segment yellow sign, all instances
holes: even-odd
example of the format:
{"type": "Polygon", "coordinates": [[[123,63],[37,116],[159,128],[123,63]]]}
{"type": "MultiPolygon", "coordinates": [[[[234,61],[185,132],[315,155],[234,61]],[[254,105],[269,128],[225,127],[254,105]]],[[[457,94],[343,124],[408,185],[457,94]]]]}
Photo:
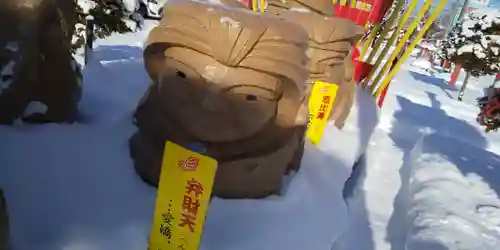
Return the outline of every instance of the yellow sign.
{"type": "Polygon", "coordinates": [[[171,142],[167,142],[165,147],[161,174],[158,186],[158,191],[152,229],[150,233],[150,238],[148,250],[197,250],[199,246],[206,214],[210,198],[217,166],[217,162],[211,158],[191,151],[171,142]]]}
{"type": "Polygon", "coordinates": [[[310,98],[308,105],[309,105],[309,121],[307,127],[307,131],[306,135],[310,140],[313,145],[318,145],[322,138],[324,130],[328,121],[328,118],[332,110],[332,108],[338,89],[338,85],[324,82],[320,81],[315,81],[310,98]]]}

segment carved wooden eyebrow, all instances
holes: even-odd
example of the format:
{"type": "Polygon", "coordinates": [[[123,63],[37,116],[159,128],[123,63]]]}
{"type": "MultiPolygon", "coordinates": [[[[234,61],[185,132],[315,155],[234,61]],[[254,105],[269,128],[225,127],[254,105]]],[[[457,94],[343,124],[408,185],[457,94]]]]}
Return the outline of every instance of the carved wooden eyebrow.
{"type": "Polygon", "coordinates": [[[228,91],[235,92],[238,94],[251,94],[251,92],[246,93],[242,91],[236,91],[238,90],[247,89],[253,91],[257,90],[258,88],[258,93],[255,93],[255,95],[266,98],[267,99],[274,100],[278,100],[282,94],[278,93],[278,89],[272,89],[261,86],[249,85],[234,85],[236,86],[232,86],[229,88],[225,90],[228,91]]]}

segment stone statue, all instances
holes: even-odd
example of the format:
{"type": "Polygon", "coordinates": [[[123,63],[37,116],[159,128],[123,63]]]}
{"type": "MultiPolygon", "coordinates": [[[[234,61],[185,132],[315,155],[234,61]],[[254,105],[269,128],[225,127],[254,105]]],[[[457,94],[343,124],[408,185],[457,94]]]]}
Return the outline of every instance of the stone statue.
{"type": "Polygon", "coordinates": [[[3,18],[0,27],[0,124],[9,124],[19,118],[27,122],[74,122],[77,115],[77,103],[80,97],[81,75],[70,51],[71,41],[76,19],[75,2],[70,0],[1,0],[0,5],[0,14],[3,18]]]}
{"type": "MultiPolygon", "coordinates": [[[[351,21],[343,18],[335,18],[333,5],[330,0],[267,0],[268,4],[266,12],[273,15],[277,15],[287,20],[298,23],[308,32],[310,41],[310,46],[307,53],[310,60],[309,69],[308,94],[312,88],[312,83],[317,80],[338,84],[339,88],[332,112],[328,119],[335,122],[335,126],[342,129],[352,107],[355,93],[355,82],[353,81],[354,69],[354,65],[352,61],[352,46],[361,38],[364,33],[364,29],[351,21]]],[[[224,0],[222,4],[234,7],[238,7],[237,0],[224,0]]]]}
{"type": "MultiPolygon", "coordinates": [[[[317,80],[339,85],[337,93],[329,119],[334,122],[338,128],[342,128],[348,116],[353,104],[356,86],[352,80],[353,76],[353,63],[351,57],[351,49],[354,44],[363,34],[359,26],[348,20],[334,17],[326,16],[313,11],[281,10],[273,14],[288,20],[295,22],[300,25],[307,31],[309,38],[309,46],[307,53],[309,61],[308,68],[309,75],[306,96],[309,97],[312,89],[313,83],[317,80]]],[[[301,145],[304,145],[304,135],[307,127],[303,127],[304,133],[298,133],[298,140],[301,145]]],[[[291,169],[298,171],[301,163],[296,160],[291,169]]],[[[303,152],[297,152],[297,157],[302,157],[303,152]]],[[[303,105],[307,107],[308,99],[307,97],[303,105]]]]}
{"type": "MultiPolygon", "coordinates": [[[[334,9],[331,0],[268,0],[267,13],[299,24],[308,32],[310,45],[307,53],[309,60],[308,68],[309,72],[308,86],[306,92],[306,96],[309,97],[314,81],[318,80],[340,85],[337,94],[329,120],[334,121],[337,128],[341,129],[344,125],[347,119],[353,104],[356,87],[353,80],[354,72],[354,66],[352,60],[352,47],[362,36],[364,32],[362,28],[348,20],[334,17],[334,9]]],[[[300,167],[304,146],[300,146],[295,153],[294,158],[288,169],[298,171],[300,167]]],[[[306,129],[305,125],[297,135],[299,144],[304,145],[304,137],[306,129]]],[[[237,2],[237,0],[226,0],[221,3],[227,6],[246,8],[232,2],[237,2]]],[[[303,105],[307,108],[308,98],[305,98],[303,105]]]]}
{"type": "Polygon", "coordinates": [[[364,32],[363,28],[351,21],[343,18],[334,17],[333,6],[332,2],[328,0],[268,0],[268,12],[272,14],[280,16],[287,20],[295,22],[303,27],[309,34],[310,47],[307,53],[310,60],[309,67],[309,82],[308,94],[312,87],[312,83],[316,80],[323,81],[339,85],[339,89],[329,119],[333,121],[338,128],[342,128],[349,114],[353,103],[356,85],[352,80],[354,73],[351,50],[353,45],[363,36],[364,32]]]}
{"type": "Polygon", "coordinates": [[[153,82],[140,102],[135,114],[135,122],[139,130],[130,140],[131,153],[136,170],[147,183],[157,185],[161,167],[161,162],[165,141],[169,140],[188,148],[195,148],[218,160],[219,165],[215,180],[213,195],[226,198],[258,198],[279,193],[283,174],[288,170],[295,153],[301,148],[296,138],[307,121],[308,111],[303,106],[307,76],[307,56],[308,38],[306,33],[300,26],[273,16],[258,15],[248,10],[231,8],[194,2],[171,2],[164,6],[164,16],[157,27],[152,30],[145,45],[144,58],[146,69],[153,82]]]}
{"type": "Polygon", "coordinates": [[[301,25],[309,33],[309,49],[307,53],[309,60],[309,69],[308,94],[312,88],[312,83],[316,80],[324,81],[334,84],[338,84],[339,88],[329,119],[333,121],[338,128],[342,128],[347,118],[353,104],[354,97],[356,86],[352,80],[353,76],[352,47],[363,36],[363,29],[354,23],[346,19],[333,17],[324,16],[313,12],[291,11],[280,11],[277,15],[281,16],[287,20],[292,20],[301,25]]]}

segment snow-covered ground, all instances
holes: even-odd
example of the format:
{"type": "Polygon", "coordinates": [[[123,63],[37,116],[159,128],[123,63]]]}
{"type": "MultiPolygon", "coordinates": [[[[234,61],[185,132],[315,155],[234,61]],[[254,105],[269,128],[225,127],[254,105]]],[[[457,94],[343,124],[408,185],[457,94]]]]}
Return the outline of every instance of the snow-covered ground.
{"type": "Polygon", "coordinates": [[[452,88],[446,81],[450,76],[431,69],[419,68],[410,65],[423,66],[411,58],[393,82],[381,112],[380,121],[372,137],[363,162],[355,172],[358,180],[349,202],[351,227],[336,243],[334,249],[409,249],[413,250],[470,249],[497,249],[500,238],[500,201],[498,197],[500,190],[499,148],[500,136],[496,133],[485,134],[475,122],[478,109],[475,105],[475,98],[482,96],[482,88],[492,83],[492,77],[476,79],[469,85],[463,102],[456,101],[458,89],[462,86],[460,81],[452,88]]]}
{"type": "MultiPolygon", "coordinates": [[[[402,250],[406,248],[413,250],[470,249],[495,249],[500,239],[500,156],[500,133],[485,134],[474,121],[478,111],[474,99],[482,94],[482,87],[491,84],[490,78],[469,85],[463,102],[456,101],[457,86],[451,87],[443,80],[450,76],[430,70],[417,69],[410,60],[393,82],[383,108],[378,110],[365,92],[358,91],[356,105],[344,129],[340,131],[332,126],[327,128],[323,142],[318,148],[307,144],[302,169],[287,182],[283,197],[274,196],[263,200],[234,200],[212,199],[200,250],[402,250]],[[348,180],[355,165],[353,177],[348,180]]],[[[138,33],[113,36],[105,40],[97,41],[91,64],[84,69],[84,94],[81,104],[82,124],[0,127],[0,187],[4,189],[11,218],[11,238],[13,250],[125,250],[146,249],[157,189],[144,184],[134,172],[128,152],[127,140],[135,129],[131,116],[148,83],[148,78],[143,68],[141,46],[147,34],[147,29],[138,33]]],[[[154,23],[147,21],[150,28],[154,23]]]]}

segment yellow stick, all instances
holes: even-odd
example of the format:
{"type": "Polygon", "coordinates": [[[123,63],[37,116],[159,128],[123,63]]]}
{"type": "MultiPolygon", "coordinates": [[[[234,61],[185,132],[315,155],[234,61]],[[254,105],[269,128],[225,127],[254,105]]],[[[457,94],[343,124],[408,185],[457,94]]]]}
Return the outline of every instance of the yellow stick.
{"type": "Polygon", "coordinates": [[[413,41],[405,52],[398,61],[394,67],[389,73],[382,84],[378,89],[375,96],[380,96],[384,89],[390,82],[403,63],[408,57],[419,41],[420,41],[431,25],[445,6],[448,0],[441,0],[434,10],[431,15],[413,41]]]}
{"type": "MultiPolygon", "coordinates": [[[[361,50],[362,48],[359,58],[362,62],[364,58],[370,46],[369,46],[372,42],[375,37],[375,35],[378,31],[380,28],[380,24],[375,24],[372,29],[369,36],[365,42],[363,44],[361,50]]],[[[367,22],[364,27],[366,29],[365,30],[369,28],[370,22],[367,22]]],[[[367,10],[366,9],[366,2],[362,2],[363,4],[363,9],[367,10]]],[[[359,45],[363,42],[360,40],[359,39],[357,47],[359,47],[359,45]]]]}
{"type": "MultiPolygon", "coordinates": [[[[367,3],[362,0],[361,4],[362,6],[362,8],[360,9],[367,11],[366,4],[367,3]]],[[[370,23],[368,20],[365,25],[363,27],[365,31],[369,28],[370,24],[370,23]]],[[[354,5],[356,5],[352,8],[357,8],[358,6],[358,2],[355,2],[354,5]]],[[[359,46],[360,45],[362,41],[360,40],[359,39],[357,46],[358,48],[359,46]]],[[[359,19],[359,16],[358,17],[359,19]]]]}
{"type": "MultiPolygon", "coordinates": [[[[405,24],[415,8],[419,0],[413,0],[406,10],[398,25],[399,26],[395,29],[393,34],[377,59],[374,65],[373,69],[369,74],[364,80],[363,84],[366,85],[371,79],[376,70],[380,65],[386,55],[399,35],[405,24]]],[[[370,93],[373,93],[374,90],[376,85],[372,84],[370,87],[370,93]]]]}
{"type": "Polygon", "coordinates": [[[413,33],[417,27],[419,22],[430,7],[432,5],[433,1],[434,0],[427,0],[424,4],[423,6],[417,14],[416,18],[414,20],[410,25],[405,33],[403,37],[399,42],[387,61],[385,63],[382,69],[377,75],[376,79],[371,83],[374,85],[378,85],[378,84],[381,79],[389,69],[391,66],[393,62],[402,49],[409,38],[413,33]]]}
{"type": "Polygon", "coordinates": [[[391,27],[392,27],[396,20],[402,7],[404,6],[405,1],[403,0],[398,0],[398,1],[394,9],[392,14],[387,21],[387,22],[384,26],[384,28],[381,32],[379,37],[376,42],[373,48],[366,61],[367,63],[371,63],[371,62],[377,53],[384,40],[384,39],[387,35],[391,27]]]}
{"type": "Polygon", "coordinates": [[[333,0],[333,4],[337,4],[338,0],[333,0]]]}
{"type": "Polygon", "coordinates": [[[252,9],[254,12],[258,12],[258,9],[257,0],[251,0],[252,2],[252,9]]]}
{"type": "MultiPolygon", "coordinates": [[[[403,0],[396,0],[398,1],[391,15],[384,26],[384,28],[380,34],[378,39],[372,49],[366,61],[364,61],[370,64],[373,59],[373,58],[377,53],[381,46],[391,27],[392,27],[396,20],[402,7],[404,6],[405,1],[403,0]]],[[[361,85],[361,86],[364,90],[367,86],[368,81],[364,81],[361,85]]],[[[372,42],[376,35],[376,32],[371,33],[372,38],[370,42],[372,42]]],[[[376,69],[374,68],[371,70],[373,71],[376,69]]],[[[379,27],[380,29],[380,24],[379,27]]]]}
{"type": "Polygon", "coordinates": [[[260,12],[265,12],[266,8],[266,0],[260,0],[260,7],[259,5],[260,9],[260,12]]]}
{"type": "MultiPolygon", "coordinates": [[[[361,39],[359,40],[358,40],[355,46],[358,50],[359,49],[362,42],[362,39],[361,39]]],[[[364,50],[361,52],[362,55],[364,51],[366,53],[367,50],[366,45],[369,44],[365,42],[364,46],[360,49],[364,50]]],[[[364,26],[364,30],[366,31],[368,29],[369,25],[368,21],[364,26]]],[[[362,61],[363,59],[364,58],[360,56],[358,60],[362,61]]],[[[357,7],[357,3],[353,4],[355,5],[354,8],[357,7]]],[[[364,5],[366,3],[364,2],[360,2],[364,5]]]]}
{"type": "Polygon", "coordinates": [[[347,4],[347,0],[340,0],[340,4],[343,6],[345,6],[347,4]]]}
{"type": "Polygon", "coordinates": [[[350,5],[351,8],[356,8],[357,1],[355,0],[351,0],[350,5]]]}
{"type": "Polygon", "coordinates": [[[376,34],[380,28],[380,24],[375,24],[371,31],[369,36],[363,45],[362,50],[360,54],[360,60],[363,60],[367,53],[371,43],[372,43],[376,35],[376,34]]]}

